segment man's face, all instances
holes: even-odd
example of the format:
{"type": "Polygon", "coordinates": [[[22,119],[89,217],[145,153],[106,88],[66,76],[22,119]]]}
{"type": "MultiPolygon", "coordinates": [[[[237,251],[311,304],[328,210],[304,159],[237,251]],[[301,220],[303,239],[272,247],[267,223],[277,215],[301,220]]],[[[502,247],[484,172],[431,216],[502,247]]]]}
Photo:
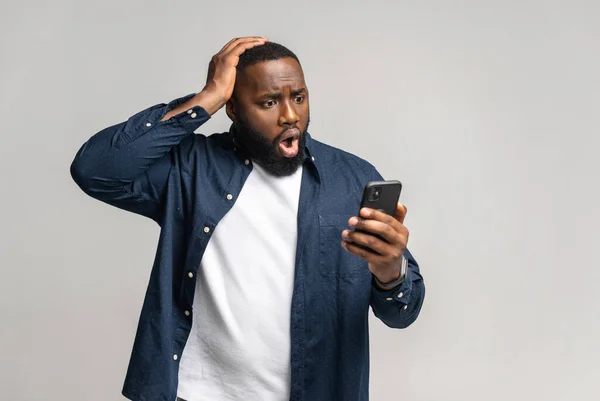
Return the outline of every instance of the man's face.
{"type": "Polygon", "coordinates": [[[309,123],[309,109],[308,92],[301,67],[294,58],[283,58],[278,60],[261,62],[250,66],[238,73],[232,99],[227,105],[227,113],[235,125],[238,132],[238,140],[265,169],[275,176],[285,176],[294,173],[302,162],[304,155],[305,134],[309,123]]]}

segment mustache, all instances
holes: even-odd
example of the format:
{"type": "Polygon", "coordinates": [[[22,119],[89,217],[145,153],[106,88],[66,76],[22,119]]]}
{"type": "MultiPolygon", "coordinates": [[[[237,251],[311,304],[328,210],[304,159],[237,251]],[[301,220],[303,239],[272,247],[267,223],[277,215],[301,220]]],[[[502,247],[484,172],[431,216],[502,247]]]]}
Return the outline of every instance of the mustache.
{"type": "Polygon", "coordinates": [[[303,131],[298,128],[296,125],[289,127],[284,129],[274,138],[273,143],[278,143],[285,134],[291,130],[292,130],[296,129],[299,133],[299,137],[303,135],[303,131]]]}
{"type": "Polygon", "coordinates": [[[301,137],[307,132],[309,124],[310,124],[310,116],[307,121],[307,123],[305,129],[303,130],[300,129],[297,124],[284,128],[277,136],[274,140],[273,142],[277,142],[290,130],[294,129],[298,130],[299,134],[300,138],[301,137]]]}

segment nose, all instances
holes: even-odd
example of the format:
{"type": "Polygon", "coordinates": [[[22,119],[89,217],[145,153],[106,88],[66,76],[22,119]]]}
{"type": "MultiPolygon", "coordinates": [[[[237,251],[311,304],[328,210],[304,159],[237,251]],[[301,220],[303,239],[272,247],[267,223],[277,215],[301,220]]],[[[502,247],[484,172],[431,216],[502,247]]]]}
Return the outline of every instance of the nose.
{"type": "Polygon", "coordinates": [[[282,103],[281,113],[279,119],[279,126],[292,126],[296,125],[299,120],[299,118],[295,110],[293,103],[289,101],[282,103]]]}

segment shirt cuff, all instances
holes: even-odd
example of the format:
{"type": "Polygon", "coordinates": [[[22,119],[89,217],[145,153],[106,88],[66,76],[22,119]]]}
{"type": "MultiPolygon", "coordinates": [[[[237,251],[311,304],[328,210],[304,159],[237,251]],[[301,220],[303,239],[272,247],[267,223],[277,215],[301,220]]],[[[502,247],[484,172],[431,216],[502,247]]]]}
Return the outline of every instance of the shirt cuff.
{"type": "MultiPolygon", "coordinates": [[[[164,121],[164,123],[174,122],[178,124],[189,133],[193,133],[197,129],[211,117],[209,113],[201,106],[193,106],[193,107],[172,117],[171,119],[164,121]]],[[[184,103],[196,95],[197,94],[193,93],[174,100],[167,104],[167,106],[162,114],[160,118],[161,119],[168,113],[183,103],[184,103]]]]}
{"type": "Polygon", "coordinates": [[[405,309],[410,302],[413,285],[412,278],[413,273],[409,269],[406,276],[405,280],[397,287],[389,290],[384,290],[380,288],[373,281],[372,286],[372,291],[373,295],[382,301],[386,303],[391,303],[404,305],[405,309]]]}

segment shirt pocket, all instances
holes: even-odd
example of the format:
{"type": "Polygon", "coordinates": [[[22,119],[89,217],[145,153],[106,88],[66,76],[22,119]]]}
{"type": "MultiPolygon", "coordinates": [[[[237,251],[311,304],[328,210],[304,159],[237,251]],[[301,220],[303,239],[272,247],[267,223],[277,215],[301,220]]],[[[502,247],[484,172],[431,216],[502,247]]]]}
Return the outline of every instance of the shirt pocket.
{"type": "Polygon", "coordinates": [[[319,217],[319,229],[320,241],[319,245],[320,259],[320,271],[323,276],[330,277],[358,277],[367,275],[369,272],[367,262],[345,250],[341,245],[342,239],[342,232],[346,229],[351,229],[347,222],[352,215],[332,214],[321,214],[319,217]]]}

